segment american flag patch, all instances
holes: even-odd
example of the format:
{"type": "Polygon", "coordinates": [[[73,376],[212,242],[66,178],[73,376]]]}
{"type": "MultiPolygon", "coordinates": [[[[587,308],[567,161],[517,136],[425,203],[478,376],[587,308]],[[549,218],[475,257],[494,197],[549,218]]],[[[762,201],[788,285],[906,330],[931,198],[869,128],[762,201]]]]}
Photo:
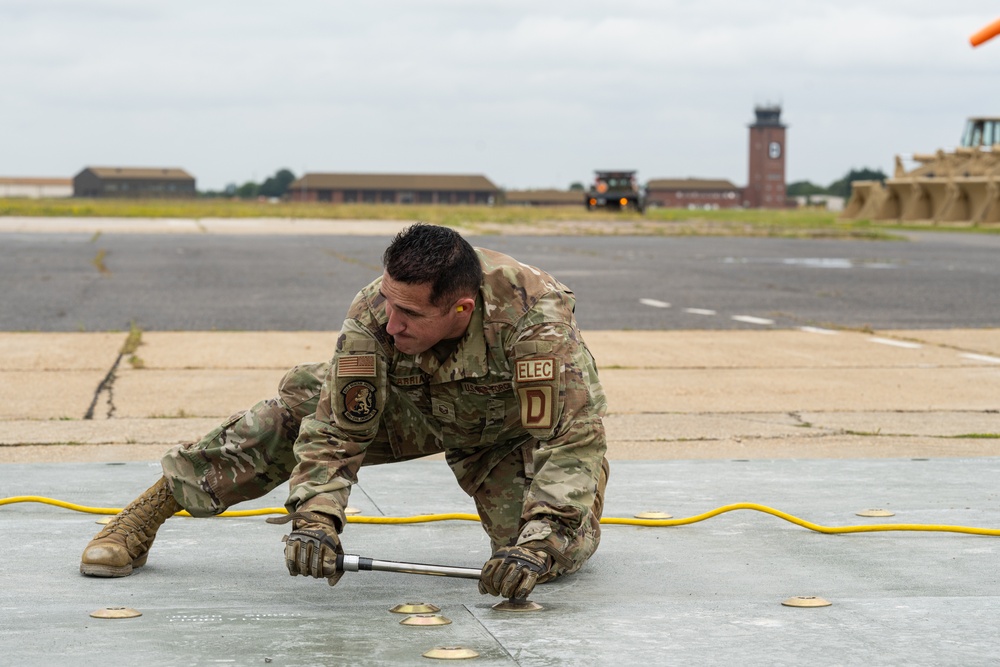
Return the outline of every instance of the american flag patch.
{"type": "Polygon", "coordinates": [[[337,370],[337,377],[373,377],[376,375],[375,366],[375,354],[367,355],[353,355],[343,356],[338,359],[337,370]]]}

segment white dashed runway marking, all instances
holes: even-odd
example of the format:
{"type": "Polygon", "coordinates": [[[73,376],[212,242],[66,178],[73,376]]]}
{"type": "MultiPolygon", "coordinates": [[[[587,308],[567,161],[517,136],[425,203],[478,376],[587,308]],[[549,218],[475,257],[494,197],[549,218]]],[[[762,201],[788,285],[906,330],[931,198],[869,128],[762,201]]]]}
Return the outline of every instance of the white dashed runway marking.
{"type": "Polygon", "coordinates": [[[775,320],[750,316],[737,315],[731,317],[732,320],[750,324],[765,325],[773,325],[775,320]]]}
{"type": "Polygon", "coordinates": [[[962,356],[961,357],[976,361],[980,361],[1000,364],[1000,358],[991,356],[971,353],[963,353],[959,355],[962,356]]]}
{"type": "Polygon", "coordinates": [[[923,346],[917,343],[908,342],[876,337],[872,337],[868,339],[871,342],[908,349],[919,349],[923,346]]]}
{"type": "Polygon", "coordinates": [[[658,308],[670,308],[670,303],[653,299],[644,298],[639,300],[640,303],[647,306],[658,308]]]}
{"type": "MultiPolygon", "coordinates": [[[[923,345],[919,343],[872,336],[866,340],[873,343],[911,350],[923,349],[923,345]]],[[[771,326],[775,324],[775,320],[767,318],[745,315],[733,315],[730,319],[737,322],[765,326],[771,326]]],[[[1000,364],[1000,357],[970,353],[960,353],[960,357],[973,361],[996,364],[1000,364]]],[[[838,330],[812,326],[800,326],[797,330],[807,333],[831,336],[840,334],[838,330]]],[[[715,316],[719,314],[716,310],[704,308],[687,307],[682,309],[684,313],[702,316],[715,316]]],[[[643,298],[638,301],[645,306],[664,309],[672,307],[670,303],[660,300],[648,298],[643,298]]],[[[833,261],[825,266],[834,266],[833,261]]]]}

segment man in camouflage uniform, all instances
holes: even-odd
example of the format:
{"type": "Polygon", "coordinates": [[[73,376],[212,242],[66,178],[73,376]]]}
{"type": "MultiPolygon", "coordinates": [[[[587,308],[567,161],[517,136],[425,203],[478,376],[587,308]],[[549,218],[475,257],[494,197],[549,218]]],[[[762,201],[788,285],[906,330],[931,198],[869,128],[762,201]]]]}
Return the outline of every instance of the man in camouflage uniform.
{"type": "Polygon", "coordinates": [[[359,292],[350,308],[331,362],[294,367],[281,382],[278,396],[233,417],[195,444],[171,449],[161,461],[165,476],[113,520],[86,548],[80,571],[91,576],[125,576],[144,563],[159,525],[182,506],[195,516],[213,516],[242,501],[259,497],[289,479],[288,516],[294,527],[286,539],[285,556],[289,574],[327,578],[331,586],[341,577],[334,569],[349,493],[361,466],[411,459],[443,452],[461,487],[473,498],[493,549],[479,582],[482,593],[523,599],[537,582],[577,571],[598,547],[607,468],[603,422],[606,404],[595,366],[574,319],[574,294],[548,274],[496,252],[472,248],[458,233],[443,227],[416,224],[398,235],[383,255],[384,275],[359,292]]]}

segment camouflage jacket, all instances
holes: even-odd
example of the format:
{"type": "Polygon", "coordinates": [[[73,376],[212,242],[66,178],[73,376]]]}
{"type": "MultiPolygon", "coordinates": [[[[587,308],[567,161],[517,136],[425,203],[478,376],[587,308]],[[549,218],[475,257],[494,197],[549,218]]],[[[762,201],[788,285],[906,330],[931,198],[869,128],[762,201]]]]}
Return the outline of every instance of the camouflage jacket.
{"type": "Polygon", "coordinates": [[[298,463],[290,479],[289,511],[306,508],[332,515],[341,530],[350,486],[355,483],[367,446],[377,438],[387,439],[395,457],[404,458],[443,451],[462,488],[472,496],[495,464],[532,439],[538,442],[533,454],[533,478],[523,506],[521,540],[566,536],[578,530],[594,502],[600,467],[607,446],[602,419],[607,407],[593,358],[583,342],[574,317],[574,294],[550,275],[497,252],[477,249],[485,275],[468,329],[451,356],[442,362],[429,352],[411,356],[398,351],[386,331],[387,321],[379,278],[358,293],[344,323],[315,414],[303,421],[294,449],[298,463]]]}

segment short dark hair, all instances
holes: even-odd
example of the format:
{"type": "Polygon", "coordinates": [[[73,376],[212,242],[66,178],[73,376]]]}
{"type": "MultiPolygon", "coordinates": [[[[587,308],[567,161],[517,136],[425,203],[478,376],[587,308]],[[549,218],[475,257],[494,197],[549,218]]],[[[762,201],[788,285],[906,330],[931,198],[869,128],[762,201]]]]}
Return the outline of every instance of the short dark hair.
{"type": "Polygon", "coordinates": [[[474,248],[458,233],[448,227],[419,223],[411,226],[398,233],[383,254],[382,260],[385,270],[393,280],[408,284],[431,284],[430,300],[432,305],[440,305],[443,301],[463,297],[475,297],[482,282],[482,267],[474,248]]]}

